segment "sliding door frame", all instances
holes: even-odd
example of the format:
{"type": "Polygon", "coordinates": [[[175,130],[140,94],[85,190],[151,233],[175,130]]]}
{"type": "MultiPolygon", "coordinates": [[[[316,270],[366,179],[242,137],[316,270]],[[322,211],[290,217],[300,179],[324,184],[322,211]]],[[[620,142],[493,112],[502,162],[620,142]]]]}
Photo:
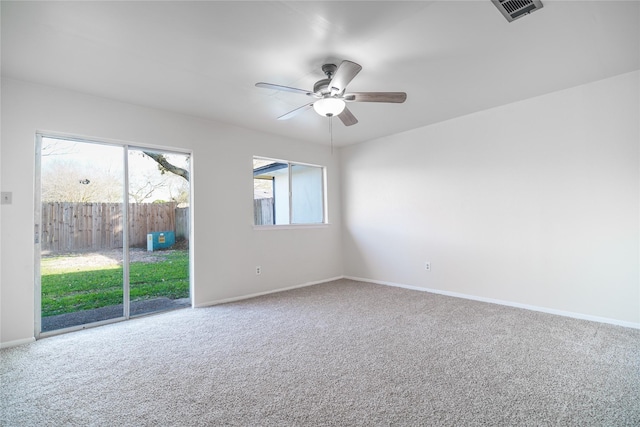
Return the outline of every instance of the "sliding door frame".
{"type": "MultiPolygon", "coordinates": [[[[92,138],[86,138],[53,132],[43,132],[37,131],[35,139],[35,152],[34,207],[34,286],[35,290],[34,301],[34,335],[36,339],[118,322],[130,319],[130,283],[129,226],[129,164],[128,159],[130,150],[146,150],[188,155],[192,163],[193,155],[191,150],[168,149],[163,147],[155,146],[132,145],[126,142],[108,141],[92,138]],[[41,168],[42,138],[51,138],[69,141],[118,147],[122,149],[123,161],[123,220],[123,315],[119,317],[50,331],[42,332],[42,293],[41,270],[42,206],[41,191],[42,187],[41,168]]],[[[193,308],[193,256],[191,246],[189,252],[189,297],[193,308]]],[[[189,228],[189,240],[192,241],[193,231],[193,209],[190,209],[189,228]]],[[[192,206],[192,182],[189,182],[189,205],[192,206]]]]}

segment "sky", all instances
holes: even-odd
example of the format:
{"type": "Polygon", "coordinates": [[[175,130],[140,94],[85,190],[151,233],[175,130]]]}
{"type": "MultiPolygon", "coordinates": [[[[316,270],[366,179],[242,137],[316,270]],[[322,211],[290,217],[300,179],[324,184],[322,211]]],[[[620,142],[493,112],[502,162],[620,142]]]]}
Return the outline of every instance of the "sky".
{"type": "MultiPolygon", "coordinates": [[[[45,177],[52,175],[46,173],[61,167],[68,169],[75,169],[89,182],[82,185],[91,185],[91,178],[100,176],[109,175],[117,177],[119,182],[123,182],[124,160],[124,146],[83,142],[54,138],[42,137],[42,146],[41,168],[43,179],[43,188],[47,185],[45,177]]],[[[152,202],[156,200],[170,200],[172,192],[175,196],[177,188],[184,184],[184,179],[169,173],[162,175],[158,169],[157,163],[137,149],[131,148],[129,152],[128,161],[130,181],[130,193],[145,184],[149,183],[154,186],[162,180],[167,182],[165,188],[155,189],[149,198],[143,201],[152,202]]],[[[165,153],[167,160],[173,164],[189,170],[189,155],[165,153]]],[[[74,181],[74,185],[79,184],[74,181]]]]}

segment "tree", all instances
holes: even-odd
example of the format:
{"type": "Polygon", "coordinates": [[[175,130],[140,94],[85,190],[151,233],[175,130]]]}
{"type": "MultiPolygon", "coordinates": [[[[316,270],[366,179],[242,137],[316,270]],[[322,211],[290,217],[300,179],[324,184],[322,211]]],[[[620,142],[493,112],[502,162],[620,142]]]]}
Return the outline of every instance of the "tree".
{"type": "Polygon", "coordinates": [[[166,180],[157,181],[149,177],[138,183],[130,182],[129,185],[130,190],[129,193],[129,197],[133,199],[137,203],[142,203],[146,200],[152,197],[155,191],[165,188],[167,185],[166,180]]]}
{"type": "Polygon", "coordinates": [[[166,158],[164,154],[156,153],[148,151],[143,151],[143,153],[157,162],[161,173],[169,172],[174,174],[183,178],[187,181],[190,181],[189,171],[185,169],[181,168],[170,163],[166,158]]]}
{"type": "MultiPolygon", "coordinates": [[[[117,158],[117,150],[106,149],[102,146],[54,138],[43,138],[41,159],[42,187],[42,201],[63,201],[87,203],[92,202],[117,202],[122,200],[123,172],[117,158]]],[[[151,159],[139,161],[130,156],[129,191],[129,201],[139,203],[163,199],[174,201],[178,203],[188,203],[189,185],[190,176],[188,169],[189,156],[166,153],[159,153],[148,150],[129,150],[130,155],[151,159]]]]}
{"type": "Polygon", "coordinates": [[[43,202],[55,202],[60,201],[81,203],[100,202],[117,202],[122,200],[122,180],[120,176],[112,171],[97,169],[88,165],[81,165],[60,159],[58,161],[50,162],[48,167],[42,169],[42,185],[41,194],[43,202]]]}

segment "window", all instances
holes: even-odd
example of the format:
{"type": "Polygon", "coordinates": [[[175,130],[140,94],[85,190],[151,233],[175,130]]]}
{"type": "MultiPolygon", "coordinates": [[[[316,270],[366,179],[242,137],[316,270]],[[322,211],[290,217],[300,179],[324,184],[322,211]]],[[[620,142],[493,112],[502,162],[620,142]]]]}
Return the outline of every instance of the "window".
{"type": "Polygon", "coordinates": [[[320,224],[325,223],[325,168],[321,166],[297,163],[271,159],[254,157],[253,162],[254,197],[254,225],[261,225],[320,224]]]}

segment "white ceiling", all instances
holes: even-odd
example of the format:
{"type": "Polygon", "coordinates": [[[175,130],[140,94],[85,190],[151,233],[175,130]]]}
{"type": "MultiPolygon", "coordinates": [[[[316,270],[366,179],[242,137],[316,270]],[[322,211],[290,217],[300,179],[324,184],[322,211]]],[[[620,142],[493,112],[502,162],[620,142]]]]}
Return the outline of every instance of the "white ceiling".
{"type": "Polygon", "coordinates": [[[409,93],[405,104],[356,103],[348,105],[360,123],[347,128],[334,118],[334,145],[344,145],[392,134],[539,95],[640,69],[640,1],[543,1],[544,8],[509,24],[489,0],[471,1],[362,1],[286,2],[282,1],[120,2],[1,2],[1,43],[2,75],[234,124],[303,141],[328,144],[329,121],[311,110],[284,122],[275,118],[309,101],[304,95],[255,88],[254,83],[261,81],[308,89],[322,77],[321,64],[349,59],[362,65],[364,70],[349,84],[348,91],[403,91],[409,93]]]}

